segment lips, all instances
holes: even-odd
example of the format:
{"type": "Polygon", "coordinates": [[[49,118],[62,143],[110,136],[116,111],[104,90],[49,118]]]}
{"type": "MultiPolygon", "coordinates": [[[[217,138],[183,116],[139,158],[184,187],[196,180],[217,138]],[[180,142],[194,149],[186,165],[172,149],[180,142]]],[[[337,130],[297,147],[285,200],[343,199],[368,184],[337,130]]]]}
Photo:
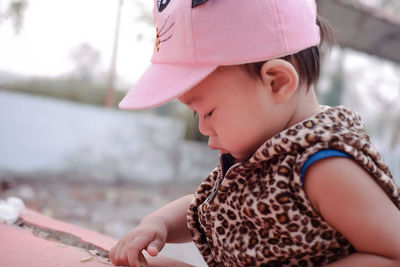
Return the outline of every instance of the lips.
{"type": "Polygon", "coordinates": [[[208,145],[210,149],[214,150],[218,150],[221,154],[226,154],[230,152],[222,148],[220,148],[216,146],[213,146],[215,145],[209,143],[208,145]]]}
{"type": "Polygon", "coordinates": [[[229,152],[223,149],[218,149],[221,154],[228,154],[229,152]]]}

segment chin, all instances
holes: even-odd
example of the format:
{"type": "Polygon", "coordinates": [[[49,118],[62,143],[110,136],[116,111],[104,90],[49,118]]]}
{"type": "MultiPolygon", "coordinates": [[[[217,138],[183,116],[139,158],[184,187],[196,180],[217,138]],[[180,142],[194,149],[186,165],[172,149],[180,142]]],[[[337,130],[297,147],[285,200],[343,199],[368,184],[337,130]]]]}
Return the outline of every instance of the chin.
{"type": "Polygon", "coordinates": [[[245,161],[252,157],[257,150],[253,151],[248,151],[241,153],[231,153],[232,156],[236,159],[240,161],[245,161]]]}
{"type": "Polygon", "coordinates": [[[234,158],[240,161],[245,161],[251,157],[251,155],[247,156],[248,155],[239,155],[231,154],[234,158]]]}

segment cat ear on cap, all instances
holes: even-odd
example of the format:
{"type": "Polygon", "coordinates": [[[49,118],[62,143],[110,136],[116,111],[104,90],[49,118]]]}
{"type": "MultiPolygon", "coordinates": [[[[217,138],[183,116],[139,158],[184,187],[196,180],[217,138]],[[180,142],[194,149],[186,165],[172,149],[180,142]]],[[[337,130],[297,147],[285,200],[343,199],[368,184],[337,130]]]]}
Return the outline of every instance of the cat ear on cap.
{"type": "Polygon", "coordinates": [[[194,8],[202,4],[203,4],[209,0],[192,0],[192,8],[194,8]]]}

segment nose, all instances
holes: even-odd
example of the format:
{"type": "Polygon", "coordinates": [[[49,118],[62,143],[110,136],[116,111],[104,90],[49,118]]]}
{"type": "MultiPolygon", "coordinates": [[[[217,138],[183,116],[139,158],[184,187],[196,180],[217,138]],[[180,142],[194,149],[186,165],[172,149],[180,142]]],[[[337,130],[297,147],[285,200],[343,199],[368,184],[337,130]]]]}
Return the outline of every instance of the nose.
{"type": "Polygon", "coordinates": [[[200,133],[206,136],[215,136],[216,134],[212,127],[211,126],[207,121],[202,118],[199,118],[199,129],[200,133]]]}

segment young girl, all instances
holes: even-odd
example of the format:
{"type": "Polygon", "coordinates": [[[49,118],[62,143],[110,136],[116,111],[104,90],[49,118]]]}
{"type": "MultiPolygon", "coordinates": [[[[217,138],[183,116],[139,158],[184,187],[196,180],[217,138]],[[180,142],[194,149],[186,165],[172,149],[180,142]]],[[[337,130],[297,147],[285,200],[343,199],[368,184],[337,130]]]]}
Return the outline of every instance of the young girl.
{"type": "MultiPolygon", "coordinates": [[[[316,15],[315,5],[312,0],[207,0],[157,0],[155,4],[154,13],[157,26],[157,40],[151,66],[120,104],[120,108],[135,109],[155,106],[177,98],[199,115],[199,130],[209,137],[208,147],[221,151],[220,164],[202,183],[195,194],[178,199],[144,218],[140,225],[116,244],[109,254],[115,265],[141,266],[138,259],[143,249],[155,257],[167,242],[183,242],[194,241],[209,266],[400,266],[400,195],[388,169],[373,146],[357,114],[343,107],[325,107],[318,104],[313,87],[319,75],[319,53],[318,46],[326,33],[327,28],[316,15]]],[[[184,264],[169,259],[147,257],[151,264],[180,266],[184,264]]]]}

